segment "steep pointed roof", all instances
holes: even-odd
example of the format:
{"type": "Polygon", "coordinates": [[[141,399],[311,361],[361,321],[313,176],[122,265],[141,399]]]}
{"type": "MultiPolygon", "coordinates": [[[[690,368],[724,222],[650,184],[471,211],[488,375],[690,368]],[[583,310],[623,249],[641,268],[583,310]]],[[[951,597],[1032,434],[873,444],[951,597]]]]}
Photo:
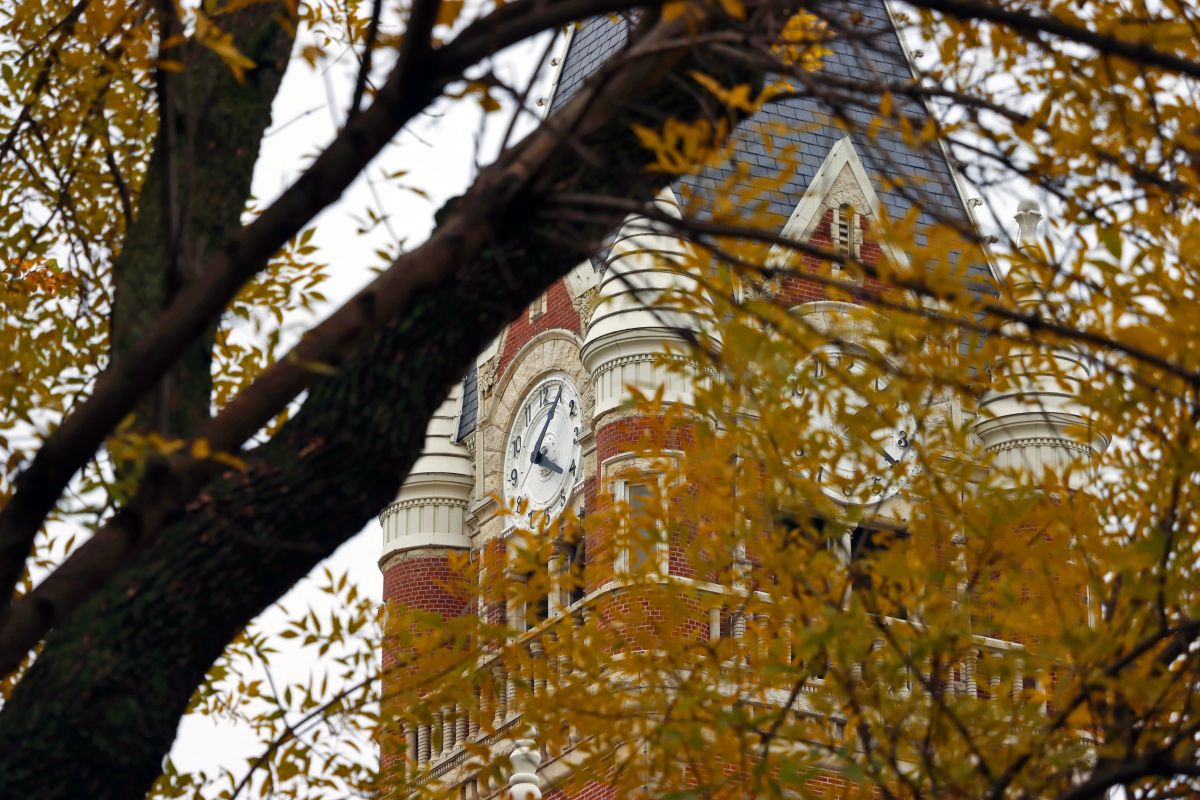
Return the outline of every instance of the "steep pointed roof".
{"type": "MultiPolygon", "coordinates": [[[[781,231],[802,200],[833,148],[849,135],[885,211],[893,218],[903,217],[917,199],[923,208],[920,223],[934,224],[933,212],[951,220],[971,221],[953,169],[941,150],[920,153],[907,146],[897,133],[881,130],[875,139],[836,127],[832,110],[815,98],[793,97],[769,104],[741,125],[734,137],[734,162],[679,181],[677,191],[686,185],[694,196],[714,199],[718,187],[737,176],[738,162],[745,164],[751,177],[775,177],[783,165],[763,140],[762,130],[768,129],[777,150],[794,143],[795,175],[768,200],[767,209],[781,231]],[[904,189],[885,189],[877,177],[882,176],[903,184],[904,189]]],[[[850,19],[857,11],[860,28],[874,28],[877,34],[854,44],[837,38],[829,45],[833,53],[823,58],[823,72],[864,81],[913,79],[912,67],[885,0],[827,0],[813,9],[825,17],[850,19]]],[[[579,88],[585,78],[626,43],[628,31],[625,20],[605,16],[590,19],[573,33],[552,100],[551,113],[562,106],[579,88]]],[[[919,129],[929,114],[925,105],[899,98],[895,101],[919,129]]],[[[865,129],[874,117],[871,108],[846,105],[841,113],[865,129]]],[[[967,277],[980,281],[991,276],[987,263],[971,264],[967,277]]]]}

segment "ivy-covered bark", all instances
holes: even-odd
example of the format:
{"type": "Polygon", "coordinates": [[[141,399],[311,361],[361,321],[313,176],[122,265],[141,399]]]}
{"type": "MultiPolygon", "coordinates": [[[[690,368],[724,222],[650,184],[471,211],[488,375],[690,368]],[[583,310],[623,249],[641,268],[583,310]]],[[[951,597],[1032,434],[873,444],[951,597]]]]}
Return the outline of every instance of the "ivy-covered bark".
{"type": "Polygon", "coordinates": [[[421,449],[427,420],[479,351],[537,296],[578,262],[584,253],[562,243],[598,242],[605,232],[601,224],[576,224],[546,219],[555,192],[592,193],[647,200],[676,176],[645,169],[651,158],[630,129],[634,123],[658,128],[666,118],[691,119],[709,110],[699,106],[707,96],[689,76],[697,70],[728,85],[757,80],[752,72],[701,50],[679,48],[641,60],[637,90],[622,94],[623,106],[607,108],[607,122],[570,146],[561,143],[547,168],[519,187],[504,187],[487,220],[495,245],[441,282],[418,295],[403,316],[359,346],[339,374],[314,386],[299,413],[269,442],[247,455],[248,472],[229,471],[219,478],[124,571],[55,632],[0,714],[0,797],[106,799],[141,797],[158,774],[189,698],[223,648],[242,628],[391,502],[421,449]]]}
{"type": "MultiPolygon", "coordinates": [[[[137,204],[137,212],[114,264],[114,311],[111,321],[111,353],[118,361],[153,325],[179,292],[192,283],[215,250],[239,229],[263,135],[270,124],[272,104],[286,70],[293,40],[275,18],[287,11],[282,5],[260,2],[220,20],[224,30],[232,35],[240,51],[259,66],[247,70],[241,83],[218,55],[196,43],[185,43],[165,55],[187,65],[186,73],[164,73],[171,90],[159,92],[172,108],[160,110],[160,125],[171,124],[171,131],[160,130],[137,204]]],[[[215,327],[185,352],[156,390],[143,398],[137,409],[138,427],[172,437],[187,438],[209,414],[211,391],[211,359],[215,327]]]]}

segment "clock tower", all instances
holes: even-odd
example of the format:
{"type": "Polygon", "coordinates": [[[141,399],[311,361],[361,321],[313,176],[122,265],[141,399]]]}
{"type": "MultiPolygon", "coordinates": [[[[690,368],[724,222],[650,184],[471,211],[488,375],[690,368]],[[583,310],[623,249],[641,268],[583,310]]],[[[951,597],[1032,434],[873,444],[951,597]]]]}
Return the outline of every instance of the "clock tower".
{"type": "MultiPolygon", "coordinates": [[[[686,361],[679,331],[698,327],[696,318],[662,303],[663,292],[691,279],[659,267],[660,257],[683,254],[686,246],[657,223],[636,215],[626,219],[607,247],[554,284],[492,342],[430,422],[425,449],[393,504],[382,513],[385,598],[449,616],[477,612],[436,585],[453,553],[504,552],[511,537],[530,525],[529,517],[505,514],[498,498],[532,512],[585,514],[609,497],[637,503],[654,479],[635,455],[635,444],[656,423],[632,413],[627,403],[634,390],[691,407],[699,380],[717,380],[686,361]],[[665,369],[664,358],[682,358],[681,369],[665,369]]],[[[907,258],[870,237],[877,222],[905,217],[918,203],[926,225],[937,215],[975,224],[951,161],[940,149],[911,149],[897,132],[880,131],[874,139],[835,122],[835,112],[812,98],[791,97],[759,110],[733,137],[733,164],[678,181],[654,200],[662,214],[680,215],[681,200],[749,189],[751,182],[787,171],[793,176],[768,197],[762,215],[779,235],[854,256],[867,264],[907,258]],[[770,153],[755,130],[770,126],[780,148],[770,153]],[[793,162],[781,162],[782,144],[792,149],[793,162]]],[[[819,330],[837,332],[840,343],[795,369],[816,371],[834,362],[853,363],[861,342],[864,308],[831,299],[819,283],[794,276],[819,264],[782,247],[769,254],[770,264],[795,267],[787,279],[765,289],[819,330]]],[[[872,31],[853,44],[834,40],[821,68],[834,75],[885,74],[911,80],[913,65],[886,0],[846,0],[821,12],[844,15],[872,31]]],[[[625,45],[625,21],[604,16],[571,27],[550,95],[539,102],[553,114],[603,60],[625,45]]],[[[894,429],[856,449],[868,468],[893,475],[895,482],[864,486],[833,497],[845,504],[872,505],[877,511],[902,517],[897,488],[911,468],[909,446],[914,430],[900,412],[894,429]]],[[[485,797],[494,791],[452,774],[470,729],[448,725],[440,737],[419,732],[409,740],[409,758],[432,775],[462,781],[465,797],[485,797]]],[[[616,574],[635,554],[607,552],[602,533],[596,540],[565,546],[554,558],[585,563],[586,596],[614,590],[616,574]]],[[[950,395],[929,398],[946,424],[963,425],[972,410],[950,395]]],[[[736,621],[719,613],[700,622],[706,635],[732,634],[736,621]]],[[[544,604],[548,617],[566,613],[587,597],[554,595],[544,604]]],[[[671,543],[660,543],[642,557],[657,558],[664,573],[676,570],[671,543]]],[[[667,446],[677,458],[686,458],[691,441],[685,425],[667,446]]],[[[981,290],[994,277],[988,264],[971,265],[968,277],[981,290]]],[[[923,105],[898,98],[909,118],[919,122],[929,114],[923,105]]],[[[863,473],[863,463],[828,464],[829,475],[863,473]]],[[[509,611],[509,623],[520,629],[526,616],[509,611]]],[[[868,405],[862,398],[846,397],[844,403],[868,405]]],[[[980,431],[1000,441],[1004,432],[980,431]]]]}

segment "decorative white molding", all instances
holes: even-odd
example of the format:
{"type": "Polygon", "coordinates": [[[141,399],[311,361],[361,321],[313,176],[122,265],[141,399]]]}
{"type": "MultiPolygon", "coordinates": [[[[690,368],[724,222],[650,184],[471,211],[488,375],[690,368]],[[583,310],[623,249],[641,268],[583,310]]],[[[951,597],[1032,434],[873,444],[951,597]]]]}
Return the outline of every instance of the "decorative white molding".
{"type": "MultiPolygon", "coordinates": [[[[502,398],[523,364],[529,361],[534,350],[554,341],[564,341],[570,343],[577,354],[583,343],[580,338],[568,329],[555,328],[537,333],[510,359],[508,367],[492,388],[493,395],[497,398],[502,398]]],[[[520,394],[524,395],[524,390],[552,372],[562,372],[571,376],[582,389],[583,384],[580,380],[583,374],[574,372],[567,364],[551,363],[540,366],[521,389],[520,394]]],[[[490,424],[499,425],[506,430],[509,420],[498,420],[495,416],[502,403],[494,401],[489,408],[487,420],[490,424]]]]}
{"type": "Polygon", "coordinates": [[[679,342],[634,331],[621,335],[610,335],[601,346],[594,346],[587,352],[585,364],[592,376],[595,401],[592,424],[599,428],[601,418],[617,410],[632,398],[630,386],[647,395],[653,395],[661,385],[665,404],[679,401],[688,406],[694,406],[696,381],[703,380],[701,368],[692,358],[666,350],[669,344],[677,348],[681,346],[679,342]]]}
{"type": "Polygon", "coordinates": [[[580,294],[573,297],[573,303],[577,314],[579,315],[581,331],[586,333],[589,324],[598,302],[598,290],[594,285],[580,294]]]}
{"type": "Polygon", "coordinates": [[[393,503],[386,507],[380,515],[381,523],[392,515],[409,509],[430,506],[444,505],[466,509],[468,504],[465,498],[449,497],[430,497],[407,500],[393,503]]]}
{"type": "MultiPolygon", "coordinates": [[[[867,208],[857,210],[878,222],[887,218],[886,209],[880,200],[849,136],[845,136],[833,146],[781,232],[782,236],[799,241],[808,240],[827,207],[827,199],[839,178],[847,168],[867,208]]],[[[770,266],[786,266],[796,255],[795,251],[777,244],[769,251],[766,263],[770,266]]],[[[907,255],[887,242],[879,242],[880,246],[898,264],[905,265],[909,263],[907,255]]]]}
{"type": "Polygon", "coordinates": [[[480,397],[489,396],[498,376],[500,361],[499,355],[494,355],[479,365],[477,373],[477,387],[480,397]]]}
{"type": "Polygon", "coordinates": [[[989,449],[993,452],[1002,452],[1014,449],[1045,447],[1059,447],[1075,451],[1081,454],[1089,456],[1093,455],[1092,449],[1085,445],[1060,437],[1031,437],[1004,442],[989,449]]]}
{"type": "Polygon", "coordinates": [[[557,92],[562,72],[576,31],[580,23],[574,22],[566,26],[565,39],[561,55],[551,63],[555,68],[550,89],[544,101],[541,112],[543,120],[548,116],[557,92]]]}
{"type": "Polygon", "coordinates": [[[476,430],[474,430],[464,438],[461,443],[473,457],[476,453],[476,430]]]}

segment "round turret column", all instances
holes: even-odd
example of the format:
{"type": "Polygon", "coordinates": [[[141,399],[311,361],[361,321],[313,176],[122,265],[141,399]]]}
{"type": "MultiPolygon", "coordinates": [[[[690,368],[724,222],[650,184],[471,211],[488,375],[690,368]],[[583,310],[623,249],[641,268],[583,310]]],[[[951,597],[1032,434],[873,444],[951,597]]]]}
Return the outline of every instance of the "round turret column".
{"type": "MultiPolygon", "coordinates": [[[[1028,474],[1035,485],[1043,483],[1047,470],[1061,476],[1070,466],[1087,463],[1106,450],[1109,439],[1095,432],[1080,437],[1080,431],[1091,431],[1087,409],[1077,401],[1090,374],[1089,367],[1079,352],[1064,348],[1052,350],[1053,368],[1045,364],[1045,354],[1016,347],[993,367],[993,386],[981,397],[975,431],[997,470],[1028,474]]],[[[1034,312],[1039,305],[1055,301],[1046,286],[1024,271],[1010,277],[1019,304],[1034,312]]],[[[1037,227],[1042,218],[1036,201],[1026,199],[1020,202],[1016,216],[1022,248],[1038,247],[1037,227]]],[[[1075,470],[1069,488],[1077,488],[1087,479],[1087,471],[1075,470]]],[[[1006,323],[1003,329],[1021,335],[1027,334],[1021,323],[1006,323]]]]}
{"type": "Polygon", "coordinates": [[[431,419],[427,429],[425,447],[394,502],[381,513],[380,520],[383,531],[383,544],[380,567],[384,574],[384,599],[453,617],[463,613],[463,601],[447,592],[442,585],[449,577],[450,552],[470,550],[470,539],[466,531],[465,517],[475,482],[473,459],[466,447],[454,441],[461,387],[457,385],[431,419]]]}
{"type": "MultiPolygon", "coordinates": [[[[692,376],[679,374],[655,363],[670,349],[682,356],[684,344],[677,330],[699,328],[694,316],[669,307],[669,295],[674,291],[693,288],[694,281],[680,270],[666,267],[660,259],[678,259],[681,265],[686,253],[682,241],[666,232],[666,226],[636,215],[627,219],[614,244],[598,289],[600,301],[590,321],[581,357],[596,386],[594,417],[597,435],[606,418],[632,397],[626,386],[633,386],[650,397],[660,386],[664,386],[664,402],[682,401],[686,406],[694,404],[692,376]]],[[[679,212],[673,194],[666,188],[654,203],[661,211],[678,217],[679,212]]]]}

